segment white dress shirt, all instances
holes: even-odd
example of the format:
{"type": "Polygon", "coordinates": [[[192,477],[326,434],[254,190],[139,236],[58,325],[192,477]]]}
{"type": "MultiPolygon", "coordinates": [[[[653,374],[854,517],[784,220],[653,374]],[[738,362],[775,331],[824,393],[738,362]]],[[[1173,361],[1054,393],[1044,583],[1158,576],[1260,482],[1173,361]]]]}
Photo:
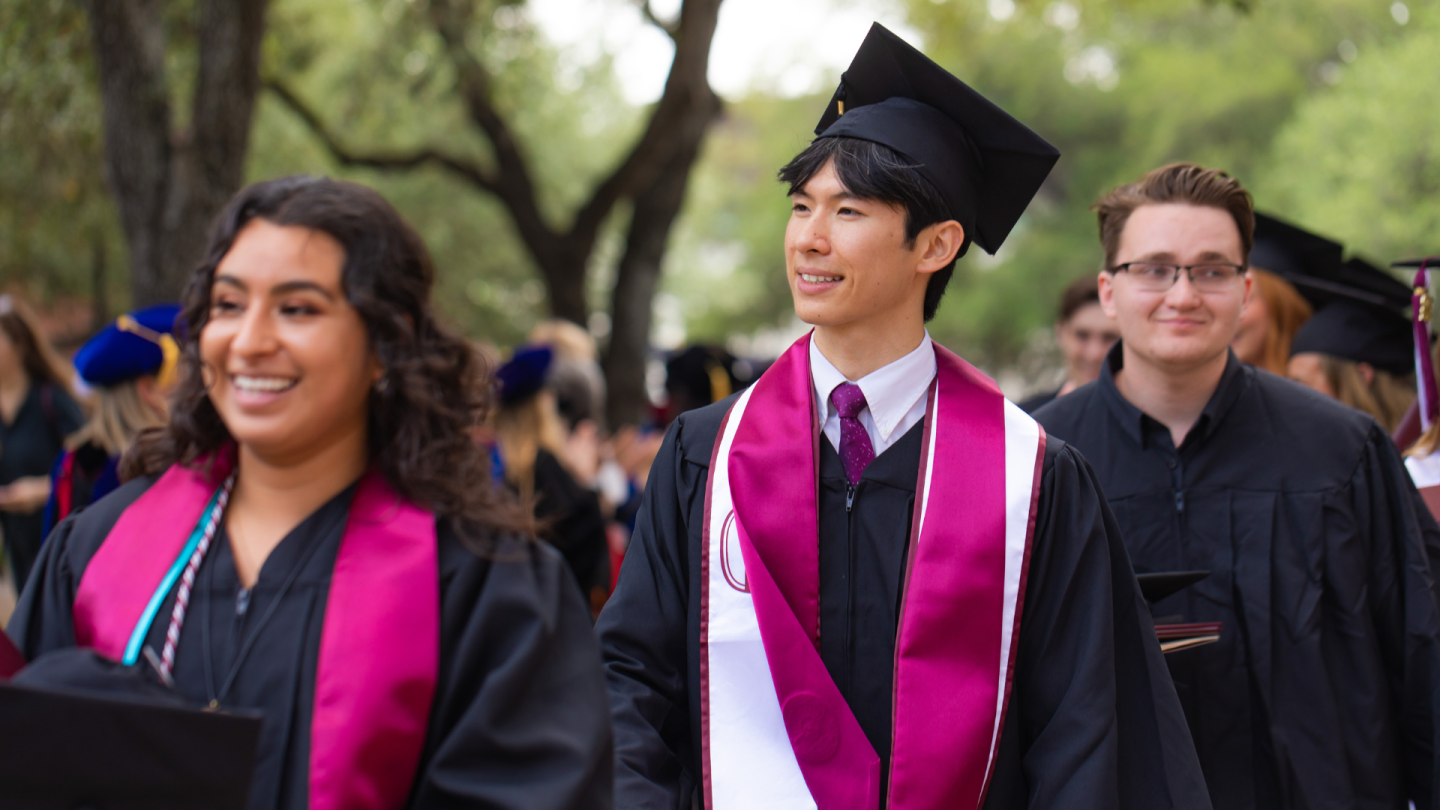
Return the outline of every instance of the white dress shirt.
{"type": "Polygon", "coordinates": [[[928,390],[937,370],[933,344],[927,331],[920,345],[908,354],[855,381],[849,380],[820,352],[812,336],[809,348],[811,369],[818,413],[822,421],[822,431],[838,452],[841,434],[840,418],[830,398],[832,391],[841,384],[852,381],[858,384],[868,404],[858,417],[870,437],[876,456],[884,452],[925,416],[928,390]]]}

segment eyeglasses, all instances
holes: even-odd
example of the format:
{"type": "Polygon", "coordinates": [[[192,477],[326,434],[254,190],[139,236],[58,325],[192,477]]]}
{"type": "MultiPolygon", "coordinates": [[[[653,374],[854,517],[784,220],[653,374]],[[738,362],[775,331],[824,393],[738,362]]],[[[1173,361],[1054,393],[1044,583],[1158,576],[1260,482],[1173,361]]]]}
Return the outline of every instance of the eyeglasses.
{"type": "Polygon", "coordinates": [[[1136,282],[1137,288],[1149,292],[1166,292],[1175,284],[1181,271],[1185,271],[1192,286],[1201,293],[1216,293],[1228,291],[1236,280],[1247,268],[1236,264],[1211,263],[1185,266],[1181,265],[1147,262],[1128,262],[1107,269],[1111,272],[1127,272],[1136,282]]]}

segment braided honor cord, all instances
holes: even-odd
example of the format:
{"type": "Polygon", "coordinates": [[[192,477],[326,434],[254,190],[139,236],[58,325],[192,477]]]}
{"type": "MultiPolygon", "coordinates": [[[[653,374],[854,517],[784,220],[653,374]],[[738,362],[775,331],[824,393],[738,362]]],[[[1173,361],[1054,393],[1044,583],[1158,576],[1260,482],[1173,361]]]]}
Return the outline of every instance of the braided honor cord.
{"type": "Polygon", "coordinates": [[[185,618],[189,600],[198,569],[208,551],[225,511],[235,480],[233,472],[224,482],[213,506],[204,518],[206,522],[203,534],[188,562],[181,577],[171,618],[167,629],[160,662],[161,679],[169,682],[173,671],[175,651],[185,618]]]}

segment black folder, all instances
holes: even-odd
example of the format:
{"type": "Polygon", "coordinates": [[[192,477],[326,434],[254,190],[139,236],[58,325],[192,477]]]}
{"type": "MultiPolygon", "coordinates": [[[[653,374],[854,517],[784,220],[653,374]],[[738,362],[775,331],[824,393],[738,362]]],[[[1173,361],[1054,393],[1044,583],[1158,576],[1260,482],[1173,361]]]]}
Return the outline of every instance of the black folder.
{"type": "Polygon", "coordinates": [[[68,689],[40,688],[0,683],[0,810],[243,810],[247,803],[261,721],[258,716],[226,714],[68,689]]]}

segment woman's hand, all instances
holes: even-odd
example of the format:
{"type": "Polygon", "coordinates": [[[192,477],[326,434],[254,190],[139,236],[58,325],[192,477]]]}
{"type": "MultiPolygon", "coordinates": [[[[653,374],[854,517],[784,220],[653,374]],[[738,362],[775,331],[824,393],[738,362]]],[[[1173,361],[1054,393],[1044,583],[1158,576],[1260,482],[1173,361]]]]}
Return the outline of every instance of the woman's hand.
{"type": "Polygon", "coordinates": [[[49,476],[20,477],[10,484],[0,488],[0,510],[18,513],[32,513],[42,508],[50,496],[51,486],[49,476]]]}

